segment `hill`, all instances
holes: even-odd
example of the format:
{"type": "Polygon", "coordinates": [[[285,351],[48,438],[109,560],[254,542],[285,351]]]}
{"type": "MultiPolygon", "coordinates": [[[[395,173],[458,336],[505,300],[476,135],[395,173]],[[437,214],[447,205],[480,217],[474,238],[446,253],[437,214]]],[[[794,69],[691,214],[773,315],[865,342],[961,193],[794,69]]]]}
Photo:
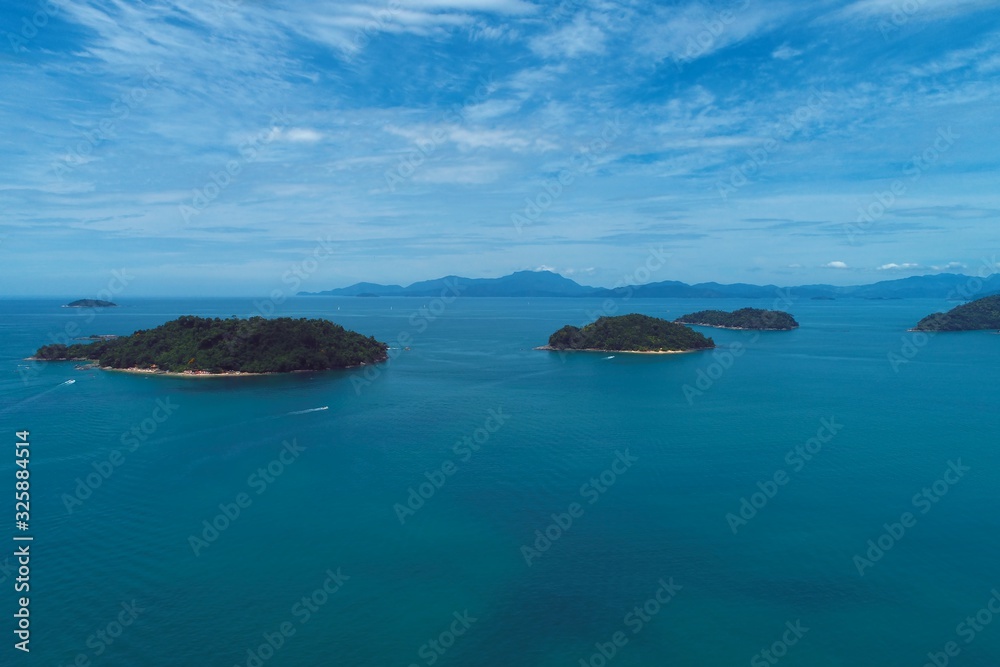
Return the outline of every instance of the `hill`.
{"type": "Polygon", "coordinates": [[[996,329],[1000,329],[1000,294],[979,299],[956,307],[945,313],[935,313],[920,320],[913,330],[918,331],[962,331],[996,329]]]}
{"type": "Polygon", "coordinates": [[[732,312],[716,310],[705,310],[685,315],[674,320],[679,323],[732,329],[759,330],[789,330],[799,327],[798,323],[788,312],[750,308],[743,308],[732,312]]]}
{"type": "MultiPolygon", "coordinates": [[[[453,276],[414,283],[408,286],[386,285],[364,282],[346,287],[311,293],[299,292],[300,296],[357,296],[361,295],[430,297],[445,296],[489,297],[577,297],[610,298],[626,296],[630,298],[727,298],[770,299],[790,293],[795,298],[812,299],[856,298],[877,299],[902,298],[936,298],[959,299],[968,294],[968,286],[973,278],[966,275],[946,273],[911,277],[856,286],[810,285],[779,287],[775,285],[723,284],[712,282],[689,284],[671,280],[619,287],[615,289],[585,286],[551,271],[520,271],[504,277],[475,279],[453,276]]],[[[983,278],[980,294],[1000,293],[1000,273],[983,278]]]]}
{"type": "Polygon", "coordinates": [[[234,318],[225,319],[184,316],[152,329],[137,331],[131,335],[84,344],[42,346],[34,357],[39,360],[91,360],[106,368],[210,373],[259,373],[342,368],[384,361],[387,357],[387,346],[371,337],[365,337],[326,320],[254,317],[246,320],[234,318]]]}
{"type": "Polygon", "coordinates": [[[677,352],[713,348],[715,341],[683,325],[640,314],[630,314],[616,317],[600,317],[596,321],[581,328],[567,325],[550,335],[548,345],[540,349],[559,350],[580,350],[642,352],[677,352]]]}

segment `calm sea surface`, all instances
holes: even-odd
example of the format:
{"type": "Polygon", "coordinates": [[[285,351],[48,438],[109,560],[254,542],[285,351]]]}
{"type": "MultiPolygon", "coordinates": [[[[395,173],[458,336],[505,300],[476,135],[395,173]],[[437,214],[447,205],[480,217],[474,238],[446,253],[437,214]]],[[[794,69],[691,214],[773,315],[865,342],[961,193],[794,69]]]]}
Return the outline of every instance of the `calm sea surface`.
{"type": "MultiPolygon", "coordinates": [[[[944,301],[794,301],[788,308],[803,325],[797,331],[762,333],[701,329],[721,346],[719,352],[678,355],[556,354],[531,350],[564,323],[582,325],[601,312],[602,302],[576,299],[460,299],[448,305],[420,299],[315,297],[289,300],[276,314],[325,318],[397,346],[391,362],[376,369],[261,377],[190,379],[141,376],[22,361],[40,345],[66,335],[125,334],[187,314],[222,317],[253,314],[251,299],[127,300],[87,322],[87,313],[58,307],[62,300],[14,300],[0,305],[0,421],[9,445],[0,463],[0,492],[5,495],[0,566],[3,614],[0,664],[70,665],[157,666],[656,666],[762,665],[920,667],[935,659],[964,667],[996,667],[1000,660],[1000,592],[1000,447],[1000,336],[988,331],[923,337],[905,331],[922,316],[954,306],[944,301]],[[14,432],[31,431],[31,661],[14,650],[14,432]]],[[[635,300],[617,310],[673,318],[702,308],[772,307],[769,301],[635,300]]]]}

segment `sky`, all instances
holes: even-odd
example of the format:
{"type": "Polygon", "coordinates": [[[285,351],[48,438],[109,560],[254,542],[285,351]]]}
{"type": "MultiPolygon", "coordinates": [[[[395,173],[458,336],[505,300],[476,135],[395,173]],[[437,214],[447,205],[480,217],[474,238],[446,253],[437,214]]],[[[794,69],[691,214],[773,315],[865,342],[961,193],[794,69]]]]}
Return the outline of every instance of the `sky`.
{"type": "Polygon", "coordinates": [[[318,291],[364,281],[401,284],[448,275],[497,277],[521,270],[550,269],[587,285],[610,286],[657,266],[647,281],[858,284],[938,272],[996,272],[1000,191],[1000,0],[863,0],[652,2],[641,0],[283,0],[73,0],[0,2],[0,295],[90,295],[125,284],[130,295],[259,295],[295,289],[318,291]]]}

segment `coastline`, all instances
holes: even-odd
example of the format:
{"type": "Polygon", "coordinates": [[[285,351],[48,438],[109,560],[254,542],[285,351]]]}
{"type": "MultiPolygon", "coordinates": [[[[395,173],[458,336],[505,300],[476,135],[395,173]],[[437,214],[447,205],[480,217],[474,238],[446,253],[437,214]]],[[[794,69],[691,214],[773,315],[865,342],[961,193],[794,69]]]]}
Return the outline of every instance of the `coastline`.
{"type": "Polygon", "coordinates": [[[761,328],[739,327],[735,327],[691,322],[687,322],[676,320],[675,323],[691,326],[700,326],[721,329],[745,331],[792,331],[800,327],[784,328],[761,328]]]}
{"type": "Polygon", "coordinates": [[[655,350],[651,351],[629,350],[616,350],[588,348],[577,349],[573,348],[555,348],[547,345],[533,348],[533,350],[560,352],[592,352],[622,354],[649,354],[653,355],[666,354],[682,354],[699,352],[716,348],[703,348],[687,350],[655,350]]]}
{"type": "MultiPolygon", "coordinates": [[[[61,359],[42,359],[33,356],[23,359],[27,361],[37,361],[50,362],[54,361],[75,362],[88,362],[88,369],[92,369],[135,374],[190,378],[217,377],[256,376],[318,372],[325,370],[344,370],[363,367],[370,363],[364,363],[343,367],[317,370],[311,369],[301,369],[284,372],[266,372],[260,373],[236,371],[227,371],[215,373],[204,371],[189,371],[173,372],[156,369],[132,367],[128,368],[117,368],[97,365],[93,359],[83,358],[61,359]]],[[[388,358],[373,363],[385,363],[388,358]]]]}
{"type": "Polygon", "coordinates": [[[173,372],[154,369],[135,368],[137,367],[121,369],[110,367],[98,366],[97,368],[101,370],[146,375],[155,375],[171,377],[197,378],[210,377],[260,376],[263,375],[271,375],[275,373],[255,373],[235,371],[228,371],[217,373],[211,373],[207,371],[191,371],[173,372]]]}

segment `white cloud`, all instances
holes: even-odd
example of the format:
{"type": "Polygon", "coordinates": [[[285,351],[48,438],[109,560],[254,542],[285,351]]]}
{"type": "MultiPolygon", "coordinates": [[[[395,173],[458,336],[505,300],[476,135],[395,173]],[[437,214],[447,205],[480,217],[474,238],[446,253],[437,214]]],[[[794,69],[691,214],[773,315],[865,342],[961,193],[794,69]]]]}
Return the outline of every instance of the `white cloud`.
{"type": "Polygon", "coordinates": [[[662,7],[657,10],[656,14],[636,36],[640,52],[651,55],[658,59],[673,58],[680,62],[695,60],[769,30],[787,12],[785,8],[773,5],[765,8],[748,3],[728,11],[717,11],[699,3],[693,3],[679,9],[662,7]]]}
{"type": "Polygon", "coordinates": [[[830,261],[821,268],[838,269],[845,269],[849,268],[845,262],[841,261],[830,261]]]}
{"type": "Polygon", "coordinates": [[[783,45],[773,51],[772,54],[773,59],[786,60],[794,58],[802,54],[803,51],[792,48],[787,45],[783,45]]]}
{"type": "Polygon", "coordinates": [[[310,128],[292,128],[281,132],[279,138],[287,141],[309,143],[320,141],[323,137],[322,133],[310,128]]]}
{"type": "Polygon", "coordinates": [[[949,17],[988,8],[996,5],[995,0],[917,0],[907,3],[900,0],[857,0],[857,1],[832,13],[830,17],[850,19],[894,18],[902,25],[911,20],[930,20],[944,17],[949,17]]]}
{"type": "Polygon", "coordinates": [[[913,270],[922,268],[921,265],[914,263],[888,263],[877,267],[877,271],[883,271],[913,270]]]}
{"type": "Polygon", "coordinates": [[[957,261],[953,261],[943,265],[937,266],[937,265],[929,267],[936,271],[944,271],[959,270],[963,270],[968,268],[966,264],[957,261]]]}
{"type": "Polygon", "coordinates": [[[588,21],[584,14],[580,13],[575,18],[573,23],[550,34],[532,40],[531,47],[538,54],[549,58],[558,57],[575,58],[588,54],[599,54],[605,52],[605,34],[600,28],[588,21]]]}

